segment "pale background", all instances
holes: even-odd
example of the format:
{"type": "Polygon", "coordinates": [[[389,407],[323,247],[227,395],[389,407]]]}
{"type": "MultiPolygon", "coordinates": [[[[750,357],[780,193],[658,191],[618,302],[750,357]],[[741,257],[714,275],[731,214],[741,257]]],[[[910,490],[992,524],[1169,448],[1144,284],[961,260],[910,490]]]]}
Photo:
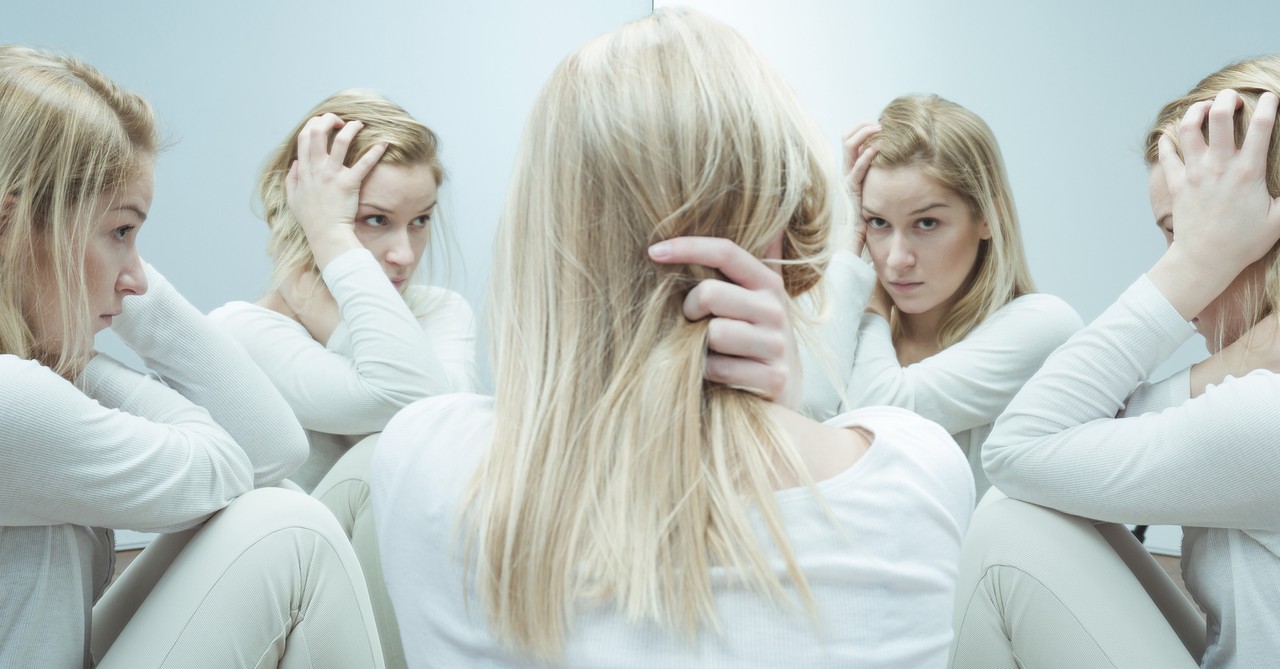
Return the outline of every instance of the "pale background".
{"type": "MultiPolygon", "coordinates": [[[[450,180],[442,192],[443,217],[455,240],[449,269],[435,279],[464,294],[482,318],[492,237],[523,119],[539,86],[561,58],[587,38],[650,12],[650,0],[477,1],[471,2],[368,0],[358,8],[335,0],[226,1],[215,3],[65,0],[47,3],[7,2],[0,20],[0,41],[30,43],[74,52],[153,102],[173,145],[159,161],[156,200],[142,243],[143,252],[204,312],[232,299],[254,299],[264,290],[268,269],[265,226],[250,209],[253,181],[265,155],[315,102],[337,89],[353,86],[380,90],[440,133],[450,180]]],[[[1158,107],[1228,61],[1276,51],[1280,3],[1254,0],[1230,6],[1172,0],[1045,2],[994,0],[982,2],[853,0],[840,1],[695,0],[686,3],[733,24],[783,73],[836,149],[840,133],[858,119],[873,118],[892,97],[909,92],[935,92],[975,110],[991,125],[1002,145],[1021,214],[1031,267],[1040,290],[1060,295],[1090,320],[1157,258],[1163,246],[1148,209],[1140,150],[1145,132],[1158,107]]],[[[1183,366],[1203,356],[1198,337],[1164,371],[1183,366]]],[[[118,343],[105,336],[102,348],[127,357],[118,343]]],[[[1177,538],[1166,532],[1152,542],[1174,548],[1177,538]]]]}

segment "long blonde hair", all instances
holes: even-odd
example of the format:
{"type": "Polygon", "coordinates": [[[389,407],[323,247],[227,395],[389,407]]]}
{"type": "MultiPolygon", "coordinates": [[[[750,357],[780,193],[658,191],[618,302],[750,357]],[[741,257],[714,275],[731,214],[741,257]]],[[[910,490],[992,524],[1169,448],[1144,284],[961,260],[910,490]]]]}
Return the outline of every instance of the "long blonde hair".
{"type": "MultiPolygon", "coordinates": [[[[976,222],[986,222],[991,234],[990,239],[980,241],[973,277],[962,289],[964,293],[941,322],[937,336],[939,346],[944,349],[961,340],[989,316],[1015,298],[1035,291],[1027,263],[1012,192],[994,134],[981,118],[964,107],[935,95],[911,95],[897,98],[884,109],[879,120],[882,128],[867,144],[879,149],[871,164],[882,167],[919,166],[927,174],[963,198],[976,222]]],[[[895,307],[890,317],[895,339],[901,335],[900,315],[895,307]]]]}
{"type": "Polygon", "coordinates": [[[70,379],[91,356],[94,328],[84,269],[85,251],[95,222],[91,218],[99,198],[135,178],[150,165],[159,146],[152,109],[144,99],[117,86],[98,70],[73,57],[16,45],[0,45],[0,188],[0,352],[37,360],[70,379]],[[36,332],[31,302],[37,282],[51,282],[61,297],[57,306],[60,332],[36,332]]]}
{"type": "MultiPolygon", "coordinates": [[[[299,274],[307,271],[318,272],[315,261],[302,227],[287,206],[285,181],[291,165],[297,156],[298,136],[306,122],[316,116],[331,112],[345,121],[360,121],[365,125],[351,142],[343,163],[349,166],[377,143],[387,143],[387,149],[378,163],[406,167],[424,165],[429,168],[438,186],[443,185],[446,174],[439,157],[439,139],[432,130],[412,117],[401,107],[375,92],[357,89],[346,89],[330,95],[310,110],[268,157],[259,178],[258,191],[263,216],[270,230],[268,253],[273,259],[272,288],[278,288],[299,274]]],[[[432,225],[433,236],[441,229],[438,221],[432,225]]],[[[330,143],[337,131],[329,133],[330,143]]]]}
{"type": "Polygon", "coordinates": [[[810,481],[793,447],[772,420],[766,402],[748,393],[703,380],[708,323],[686,321],[681,312],[682,297],[709,272],[695,266],[656,266],[645,253],[658,240],[687,235],[727,237],[759,257],[779,234],[783,236],[784,284],[792,296],[810,289],[821,277],[837,188],[821,140],[781,79],[734,31],[697,13],[664,10],[587,43],[559,65],[537,99],[525,129],[497,238],[490,303],[497,384],[493,443],[473,481],[461,518],[474,580],[497,638],[543,658],[560,654],[576,603],[609,604],[633,620],[651,620],[693,637],[703,625],[716,626],[709,568],[724,565],[743,584],[779,601],[787,598],[752,527],[757,510],[805,605],[811,605],[807,583],[790,549],[772,494],[779,471],[810,481]]]}
{"type": "MultiPolygon", "coordinates": [[[[1243,100],[1243,105],[1235,111],[1234,121],[1237,146],[1242,142],[1260,96],[1267,91],[1280,96],[1280,55],[1269,55],[1231,64],[1204,78],[1186,94],[1167,103],[1159,112],[1147,136],[1144,156],[1149,167],[1158,164],[1158,142],[1161,135],[1169,135],[1181,155],[1178,125],[1188,108],[1197,102],[1213,100],[1223,89],[1234,89],[1243,100]]],[[[1280,309],[1280,242],[1263,256],[1266,273],[1261,293],[1249,286],[1239,297],[1243,313],[1248,315],[1244,330],[1255,324],[1264,317],[1280,309]]],[[[1267,158],[1266,181],[1268,191],[1272,197],[1280,196],[1280,123],[1273,130],[1267,158]]],[[[1226,324],[1203,324],[1202,327],[1216,327],[1220,339],[1226,324]]]]}

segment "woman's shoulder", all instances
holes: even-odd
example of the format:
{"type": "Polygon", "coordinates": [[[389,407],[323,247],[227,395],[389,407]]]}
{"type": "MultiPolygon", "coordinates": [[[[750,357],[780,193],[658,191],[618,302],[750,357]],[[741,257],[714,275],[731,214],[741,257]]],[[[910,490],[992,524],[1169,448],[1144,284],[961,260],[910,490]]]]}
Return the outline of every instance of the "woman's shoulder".
{"type": "Polygon", "coordinates": [[[974,482],[970,466],[952,436],[937,423],[903,408],[888,406],[869,406],[844,413],[825,422],[826,426],[843,428],[862,427],[873,434],[872,443],[864,459],[869,467],[882,469],[889,478],[908,477],[922,484],[920,491],[927,496],[937,497],[950,507],[971,509],[974,503],[974,482]]]}
{"type": "Polygon", "coordinates": [[[1035,341],[1049,342],[1055,348],[1083,327],[1083,322],[1075,309],[1063,299],[1047,293],[1028,293],[1015,298],[996,311],[975,329],[974,333],[998,329],[1005,337],[1012,330],[1029,344],[1035,341]]]}
{"type": "Polygon", "coordinates": [[[409,405],[397,412],[382,431],[375,458],[379,460],[404,462],[422,457],[434,458],[438,450],[452,451],[459,447],[470,449],[481,447],[479,435],[491,429],[493,417],[493,397],[469,393],[453,393],[424,398],[409,405]]]}

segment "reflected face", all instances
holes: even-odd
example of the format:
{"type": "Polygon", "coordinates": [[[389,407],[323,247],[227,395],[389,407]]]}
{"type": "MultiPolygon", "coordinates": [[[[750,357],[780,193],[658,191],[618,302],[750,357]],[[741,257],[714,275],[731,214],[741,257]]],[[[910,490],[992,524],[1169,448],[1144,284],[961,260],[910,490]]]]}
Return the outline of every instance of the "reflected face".
{"type": "Polygon", "coordinates": [[[862,212],[866,229],[866,244],[880,281],[905,321],[932,322],[935,326],[962,295],[961,291],[974,269],[981,240],[991,238],[987,224],[976,220],[968,206],[959,195],[930,176],[918,164],[884,168],[872,165],[866,176],[862,191],[862,212]]]}
{"type": "Polygon", "coordinates": [[[430,224],[437,201],[437,182],[431,169],[425,165],[408,166],[380,164],[373,168],[362,184],[355,224],[355,233],[362,245],[372,253],[397,290],[403,293],[421,260],[430,235],[430,224]]]}
{"type": "MultiPolygon", "coordinates": [[[[122,312],[124,297],[146,293],[147,285],[143,265],[136,246],[137,235],[146,219],[152,203],[154,188],[153,168],[148,165],[139,175],[122,187],[105,195],[96,204],[90,219],[92,228],[87,244],[83,266],[91,317],[94,325],[93,332],[99,332],[111,326],[113,318],[122,312]]],[[[60,346],[63,333],[68,329],[60,321],[60,303],[67,297],[59,293],[51,271],[42,269],[41,273],[46,279],[37,283],[33,313],[35,334],[50,350],[60,346]]]]}
{"type": "MultiPolygon", "coordinates": [[[[1265,260],[1259,260],[1246,267],[1231,283],[1227,288],[1195,317],[1192,322],[1205,339],[1207,349],[1214,354],[1238,339],[1253,323],[1246,301],[1251,297],[1261,299],[1266,273],[1265,260]]],[[[1172,244],[1175,232],[1172,210],[1172,198],[1161,166],[1157,164],[1150,168],[1148,189],[1152,210],[1157,224],[1165,238],[1167,246],[1172,244]]]]}

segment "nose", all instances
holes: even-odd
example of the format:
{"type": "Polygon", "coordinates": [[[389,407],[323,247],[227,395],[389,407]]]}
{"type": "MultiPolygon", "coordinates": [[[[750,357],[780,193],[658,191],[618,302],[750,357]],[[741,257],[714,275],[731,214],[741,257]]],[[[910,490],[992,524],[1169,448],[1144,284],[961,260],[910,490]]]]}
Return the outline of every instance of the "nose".
{"type": "Polygon", "coordinates": [[[143,295],[148,288],[143,262],[137,253],[133,252],[128,262],[117,278],[116,288],[117,292],[127,295],[143,295]]]}
{"type": "Polygon", "coordinates": [[[409,238],[408,228],[394,231],[390,239],[384,256],[387,263],[402,267],[413,267],[416,259],[414,251],[409,238]]]}
{"type": "Polygon", "coordinates": [[[905,235],[894,232],[889,241],[889,251],[886,260],[888,267],[895,270],[901,270],[909,268],[915,264],[916,259],[912,248],[905,235]]]}

